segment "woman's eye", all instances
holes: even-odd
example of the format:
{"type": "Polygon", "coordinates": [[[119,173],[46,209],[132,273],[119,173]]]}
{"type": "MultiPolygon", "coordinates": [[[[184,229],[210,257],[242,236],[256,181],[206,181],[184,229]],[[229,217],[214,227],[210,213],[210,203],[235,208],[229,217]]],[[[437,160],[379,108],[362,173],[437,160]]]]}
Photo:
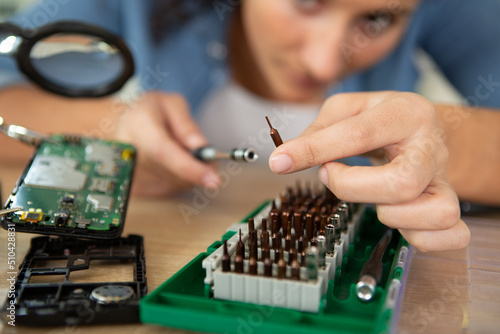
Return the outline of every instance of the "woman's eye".
{"type": "Polygon", "coordinates": [[[394,15],[387,11],[379,11],[381,12],[372,13],[365,15],[361,20],[367,23],[376,24],[381,27],[384,28],[389,26],[394,23],[395,19],[394,15]]]}
{"type": "Polygon", "coordinates": [[[293,1],[298,9],[307,13],[314,13],[321,9],[325,4],[325,0],[293,0],[293,1]]]}
{"type": "Polygon", "coordinates": [[[389,12],[385,11],[380,12],[372,13],[360,17],[356,25],[358,27],[364,32],[369,33],[373,35],[377,35],[383,32],[388,28],[393,25],[396,21],[396,17],[389,12]]]}
{"type": "Polygon", "coordinates": [[[394,20],[394,17],[388,12],[376,12],[378,13],[369,14],[366,19],[372,22],[376,22],[381,25],[383,26],[387,26],[391,24],[394,20]]]}

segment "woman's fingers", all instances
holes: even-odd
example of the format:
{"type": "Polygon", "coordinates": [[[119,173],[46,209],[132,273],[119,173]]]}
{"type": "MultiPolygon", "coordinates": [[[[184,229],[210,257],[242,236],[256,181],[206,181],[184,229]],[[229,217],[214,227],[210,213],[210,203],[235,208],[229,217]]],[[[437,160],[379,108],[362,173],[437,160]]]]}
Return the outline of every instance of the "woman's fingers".
{"type": "Polygon", "coordinates": [[[435,184],[431,183],[416,199],[401,203],[389,205],[390,204],[381,204],[377,205],[377,211],[378,219],[386,225],[393,228],[409,229],[414,230],[445,230],[451,228],[460,222],[460,210],[457,196],[449,184],[442,182],[435,184]]]}
{"type": "Polygon", "coordinates": [[[465,247],[469,240],[469,231],[461,219],[457,197],[447,179],[446,171],[448,152],[441,137],[435,118],[434,106],[422,97],[412,93],[378,92],[379,93],[343,94],[328,100],[318,117],[302,135],[283,144],[274,151],[269,160],[271,169],[277,174],[290,173],[323,164],[319,172],[321,180],[338,198],[351,202],[376,203],[378,215],[381,222],[391,227],[400,229],[409,242],[423,250],[439,250],[465,247]],[[384,165],[367,167],[345,165],[334,160],[358,155],[375,150],[382,152],[388,162],[384,165]]]}
{"type": "Polygon", "coordinates": [[[385,99],[398,93],[396,92],[388,91],[386,92],[362,92],[338,94],[329,97],[323,104],[318,116],[302,134],[301,136],[304,136],[325,128],[332,124],[334,124],[359,114],[364,111],[373,107],[381,102],[385,99]]]}
{"type": "Polygon", "coordinates": [[[450,228],[445,230],[434,230],[426,231],[414,230],[400,229],[402,236],[411,244],[422,251],[439,251],[465,248],[469,244],[470,238],[470,232],[465,223],[461,219],[457,224],[450,228]]]}
{"type": "Polygon", "coordinates": [[[348,166],[338,162],[330,162],[323,165],[319,170],[321,180],[336,196],[345,201],[363,203],[373,203],[377,204],[381,203],[392,204],[404,202],[412,200],[419,196],[426,188],[432,177],[432,174],[424,172],[418,169],[418,166],[412,166],[402,167],[396,163],[373,167],[359,166],[348,166]]]}
{"type": "Polygon", "coordinates": [[[161,111],[166,120],[166,124],[173,137],[180,143],[189,150],[193,150],[207,145],[208,143],[198,126],[192,117],[186,100],[181,95],[175,94],[160,94],[159,101],[160,111],[161,111]]]}
{"type": "MultiPolygon", "coordinates": [[[[270,166],[273,171],[278,174],[295,172],[334,160],[357,155],[390,145],[400,143],[415,136],[419,136],[418,130],[422,124],[434,118],[434,111],[431,104],[420,101],[416,103],[411,100],[416,98],[411,93],[399,93],[361,113],[333,124],[323,123],[322,129],[304,134],[283,144],[274,151],[270,158],[270,166]]],[[[330,112],[335,113],[336,109],[331,105],[330,112]]]]}
{"type": "MultiPolygon", "coordinates": [[[[165,105],[164,101],[157,101],[165,97],[158,97],[157,94],[152,94],[145,97],[145,100],[133,109],[129,111],[126,117],[122,121],[119,136],[135,145],[138,150],[139,157],[144,157],[140,160],[152,162],[157,165],[159,170],[163,170],[163,173],[157,173],[159,178],[163,174],[166,180],[168,175],[181,181],[191,185],[198,185],[216,189],[220,185],[220,180],[213,166],[201,162],[194,158],[186,147],[189,143],[180,143],[175,136],[170,132],[169,128],[174,126],[165,117],[166,113],[173,113],[178,112],[174,103],[165,105]],[[162,110],[165,107],[173,108],[167,112],[162,110]]],[[[177,132],[189,133],[189,129],[194,129],[188,125],[177,132]]],[[[177,122],[182,118],[173,117],[177,122]]],[[[204,144],[203,138],[197,142],[204,144]]],[[[177,107],[182,106],[177,103],[177,107]]]]}

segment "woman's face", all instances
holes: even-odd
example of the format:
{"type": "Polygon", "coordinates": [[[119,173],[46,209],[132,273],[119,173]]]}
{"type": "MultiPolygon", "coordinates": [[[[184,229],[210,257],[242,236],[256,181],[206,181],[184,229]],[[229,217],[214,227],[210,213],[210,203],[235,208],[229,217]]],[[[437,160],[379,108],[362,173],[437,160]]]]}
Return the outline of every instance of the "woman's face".
{"type": "Polygon", "coordinates": [[[420,0],[246,0],[242,2],[242,23],[252,55],[270,90],[269,96],[278,100],[298,102],[320,102],[324,97],[326,89],[350,73],[372,66],[394,49],[405,31],[410,15],[420,0]]]}

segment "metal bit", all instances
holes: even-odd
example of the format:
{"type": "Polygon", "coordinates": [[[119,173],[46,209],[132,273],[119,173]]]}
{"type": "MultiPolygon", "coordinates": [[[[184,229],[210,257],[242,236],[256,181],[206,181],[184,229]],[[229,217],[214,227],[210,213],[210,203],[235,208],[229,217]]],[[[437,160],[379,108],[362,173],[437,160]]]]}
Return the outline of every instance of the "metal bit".
{"type": "Polygon", "coordinates": [[[267,220],[266,218],[262,218],[262,222],[261,229],[262,227],[261,236],[261,246],[263,252],[265,250],[269,251],[269,243],[270,237],[269,232],[267,229],[267,220]]]}
{"type": "Polygon", "coordinates": [[[279,246],[278,239],[278,233],[274,233],[272,236],[271,245],[273,249],[279,248],[277,247],[279,246]]]}
{"type": "Polygon", "coordinates": [[[239,241],[237,242],[236,249],[236,254],[241,256],[242,260],[246,259],[245,258],[245,246],[243,242],[242,241],[242,233],[240,228],[239,233],[239,241]]]}
{"type": "Polygon", "coordinates": [[[303,236],[300,236],[297,243],[297,250],[298,254],[301,254],[303,252],[304,248],[304,241],[303,236]]]}
{"type": "Polygon", "coordinates": [[[334,226],[334,229],[335,243],[339,243],[341,238],[341,219],[340,215],[336,214],[333,214],[329,216],[329,220],[330,224],[334,226]]]}
{"type": "Polygon", "coordinates": [[[291,234],[291,249],[297,248],[297,241],[296,236],[295,234],[291,234]]]}
{"type": "Polygon", "coordinates": [[[308,278],[308,280],[312,281],[316,281],[318,277],[318,262],[319,252],[317,247],[313,246],[306,248],[306,266],[308,278]]]}
{"type": "Polygon", "coordinates": [[[328,217],[327,215],[323,213],[320,217],[320,224],[319,233],[325,233],[325,227],[327,223],[328,219],[328,217]]]}
{"type": "Polygon", "coordinates": [[[302,214],[299,212],[294,212],[293,218],[295,234],[301,236],[302,234],[302,214]]]}
{"type": "Polygon", "coordinates": [[[306,240],[307,242],[311,241],[311,240],[313,236],[313,217],[312,213],[308,212],[306,214],[306,240]]]}
{"type": "Polygon", "coordinates": [[[222,266],[222,271],[225,272],[230,272],[230,258],[228,253],[227,240],[225,240],[224,243],[223,247],[222,266]]]}
{"type": "Polygon", "coordinates": [[[293,249],[289,252],[288,253],[288,263],[286,263],[290,266],[291,266],[293,259],[293,254],[294,252],[296,257],[297,255],[297,254],[296,250],[293,250],[293,249]]]}
{"type": "Polygon", "coordinates": [[[240,254],[236,254],[234,263],[235,265],[235,273],[240,273],[240,274],[244,273],[244,262],[243,258],[240,254]]]}
{"type": "Polygon", "coordinates": [[[284,210],[282,213],[282,218],[281,223],[283,236],[286,236],[288,233],[288,228],[290,217],[290,213],[288,210],[284,210]]]}
{"type": "MultiPolygon", "coordinates": [[[[315,218],[317,211],[314,205],[311,205],[311,207],[309,211],[312,215],[313,213],[313,218],[315,218]]],[[[313,201],[312,202],[313,204],[313,201]]]]}
{"type": "Polygon", "coordinates": [[[294,280],[300,280],[300,266],[297,258],[297,254],[296,250],[293,250],[290,254],[292,258],[291,265],[290,263],[291,269],[291,279],[294,280]]]}
{"type": "Polygon", "coordinates": [[[317,214],[314,219],[314,229],[316,235],[321,229],[321,220],[319,215],[317,214]]]}
{"type": "Polygon", "coordinates": [[[346,212],[345,208],[341,206],[340,205],[337,209],[337,212],[340,217],[341,232],[342,231],[344,232],[347,231],[347,227],[346,212]]]}
{"type": "Polygon", "coordinates": [[[283,236],[281,232],[278,232],[276,235],[277,245],[276,247],[282,248],[283,246],[283,236]]]}
{"type": "Polygon", "coordinates": [[[268,248],[261,248],[261,258],[262,262],[265,258],[270,258],[270,249],[268,248]]]}
{"type": "Polygon", "coordinates": [[[286,274],[286,263],[284,259],[284,252],[280,252],[278,262],[277,260],[278,270],[278,279],[282,279],[285,278],[286,274]]]}
{"type": "Polygon", "coordinates": [[[334,253],[335,239],[335,228],[333,224],[327,224],[325,228],[326,248],[326,253],[330,255],[334,253]]]}
{"type": "Polygon", "coordinates": [[[267,277],[272,277],[272,263],[269,257],[266,257],[264,260],[264,276],[267,277]]]}
{"type": "Polygon", "coordinates": [[[250,247],[251,247],[250,251],[254,251],[255,253],[256,260],[258,260],[258,247],[257,236],[257,232],[258,231],[254,230],[250,233],[249,237],[251,240],[250,247]]]}
{"type": "Polygon", "coordinates": [[[313,232],[311,241],[311,245],[316,245],[318,232],[319,230],[320,220],[318,216],[316,215],[314,219],[313,228],[313,232]]]}
{"type": "Polygon", "coordinates": [[[317,246],[319,254],[318,255],[318,265],[323,268],[326,264],[326,239],[325,235],[321,234],[317,236],[317,246]]]}
{"type": "Polygon", "coordinates": [[[267,223],[267,218],[262,218],[261,223],[261,229],[263,233],[265,231],[268,232],[267,223]]]}
{"type": "Polygon", "coordinates": [[[290,221],[288,221],[288,227],[286,231],[285,244],[285,249],[288,253],[290,250],[291,247],[292,249],[292,222],[290,221]]]}
{"type": "MultiPolygon", "coordinates": [[[[306,257],[305,250],[306,247],[304,243],[302,250],[300,254],[301,258],[300,266],[305,267],[305,255],[306,257]]],[[[299,254],[298,252],[297,254],[299,254]]]]}
{"type": "Polygon", "coordinates": [[[280,263],[278,262],[281,256],[282,258],[283,256],[284,251],[283,249],[281,246],[274,248],[274,260],[276,264],[280,263]]]}
{"type": "Polygon", "coordinates": [[[270,211],[271,228],[273,236],[278,232],[279,228],[278,222],[279,222],[280,215],[280,211],[278,209],[274,209],[270,211]]]}
{"type": "Polygon", "coordinates": [[[344,219],[347,224],[350,221],[351,217],[348,203],[344,201],[343,201],[339,204],[339,208],[340,207],[344,209],[344,219]]]}
{"type": "Polygon", "coordinates": [[[262,259],[264,259],[270,256],[269,239],[268,234],[267,237],[266,237],[263,232],[261,235],[261,253],[262,259]]]}
{"type": "Polygon", "coordinates": [[[291,252],[290,251],[292,247],[292,235],[289,229],[288,233],[289,232],[285,238],[285,250],[289,252],[291,252]]]}
{"type": "Polygon", "coordinates": [[[257,275],[257,249],[256,240],[251,240],[250,243],[250,249],[249,268],[249,275],[257,275]]]}
{"type": "Polygon", "coordinates": [[[255,218],[252,217],[248,218],[248,229],[249,233],[250,233],[255,230],[254,219],[255,218]]]}
{"type": "Polygon", "coordinates": [[[321,210],[323,206],[323,198],[319,197],[316,199],[315,208],[315,209],[318,214],[318,216],[321,212],[321,210]]]}
{"type": "Polygon", "coordinates": [[[254,162],[258,159],[258,155],[254,148],[241,148],[243,149],[235,148],[228,152],[224,152],[220,151],[215,148],[210,146],[206,146],[196,150],[192,153],[195,158],[201,161],[208,162],[218,160],[232,160],[242,162],[254,162]]]}
{"type": "Polygon", "coordinates": [[[265,117],[269,125],[270,129],[270,135],[276,147],[277,147],[284,143],[283,142],[277,129],[273,128],[268,117],[267,116],[265,117]]]}

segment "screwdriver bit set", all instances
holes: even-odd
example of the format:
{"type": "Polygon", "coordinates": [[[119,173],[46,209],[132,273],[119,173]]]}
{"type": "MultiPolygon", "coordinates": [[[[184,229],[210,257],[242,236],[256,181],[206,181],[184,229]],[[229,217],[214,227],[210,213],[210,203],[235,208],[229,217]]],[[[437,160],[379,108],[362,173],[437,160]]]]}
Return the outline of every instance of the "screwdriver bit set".
{"type": "Polygon", "coordinates": [[[352,241],[359,222],[357,206],[339,202],[329,191],[325,191],[323,196],[313,196],[301,192],[298,186],[296,192],[291,188],[287,189],[287,194],[278,200],[278,210],[276,200],[263,209],[259,215],[249,218],[246,227],[234,226],[240,231],[228,240],[201,264],[206,271],[205,283],[214,285],[214,298],[282,307],[310,312],[319,312],[322,296],[326,294],[329,281],[335,277],[335,269],[341,265],[342,256],[352,241]],[[270,229],[266,221],[270,219],[270,229]]]}
{"type": "Polygon", "coordinates": [[[397,231],[391,231],[391,238],[386,238],[387,228],[377,220],[375,211],[362,205],[340,201],[327,188],[312,190],[309,185],[289,187],[283,195],[262,205],[240,222],[230,227],[220,240],[215,242],[160,287],[142,300],[140,309],[142,322],[192,330],[219,333],[238,333],[242,332],[269,333],[284,331],[298,333],[305,331],[316,333],[388,333],[396,322],[409,260],[410,246],[397,231]],[[377,273],[368,271],[364,263],[379,262],[377,273]],[[383,248],[379,246],[381,237],[384,241],[383,248]]]}

